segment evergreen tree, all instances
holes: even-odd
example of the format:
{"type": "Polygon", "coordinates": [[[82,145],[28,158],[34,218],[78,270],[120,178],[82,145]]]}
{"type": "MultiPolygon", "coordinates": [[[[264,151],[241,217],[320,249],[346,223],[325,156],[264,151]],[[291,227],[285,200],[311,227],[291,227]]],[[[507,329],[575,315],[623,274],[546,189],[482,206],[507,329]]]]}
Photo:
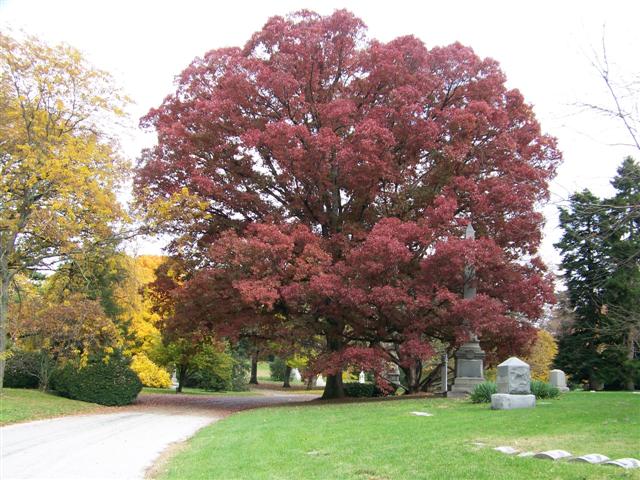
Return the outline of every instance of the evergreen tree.
{"type": "Polygon", "coordinates": [[[565,234],[556,246],[560,248],[563,258],[561,265],[564,270],[569,299],[575,312],[575,321],[561,330],[559,342],[559,354],[554,363],[570,374],[574,381],[586,381],[593,390],[605,386],[633,389],[638,380],[638,350],[640,314],[640,167],[630,158],[626,158],[612,183],[617,192],[613,198],[601,200],[587,190],[572,195],[569,208],[560,210],[560,225],[565,234]]]}

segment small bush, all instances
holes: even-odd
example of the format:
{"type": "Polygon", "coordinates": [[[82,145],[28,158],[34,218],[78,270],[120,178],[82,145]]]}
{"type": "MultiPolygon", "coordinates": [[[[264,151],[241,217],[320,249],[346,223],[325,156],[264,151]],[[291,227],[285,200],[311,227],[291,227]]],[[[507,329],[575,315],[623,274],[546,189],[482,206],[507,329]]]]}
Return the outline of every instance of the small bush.
{"type": "Polygon", "coordinates": [[[561,394],[558,388],[551,385],[551,384],[538,380],[531,380],[531,392],[535,395],[536,399],[551,399],[556,398],[561,394]]]}
{"type": "Polygon", "coordinates": [[[367,383],[349,382],[343,384],[345,396],[350,397],[356,398],[375,397],[385,396],[385,394],[379,387],[372,383],[367,383]]]}
{"type": "Polygon", "coordinates": [[[286,369],[286,362],[280,358],[276,357],[269,363],[270,373],[270,379],[274,381],[284,381],[285,377],[286,369]]]}
{"type": "Polygon", "coordinates": [[[472,403],[487,403],[491,402],[491,395],[497,393],[497,387],[496,383],[492,382],[485,382],[475,386],[470,396],[472,403]]]}
{"type": "Polygon", "coordinates": [[[130,367],[129,360],[121,356],[111,356],[107,362],[101,359],[90,362],[87,366],[78,369],[69,364],[57,370],[52,377],[51,382],[53,389],[61,395],[69,398],[111,406],[118,405],[126,405],[133,402],[142,388],[142,384],[136,374],[130,367]]]}
{"type": "Polygon", "coordinates": [[[9,388],[36,388],[40,385],[38,377],[40,360],[40,354],[36,352],[29,352],[21,350],[11,350],[10,355],[6,361],[5,368],[5,372],[3,386],[9,388]]]}

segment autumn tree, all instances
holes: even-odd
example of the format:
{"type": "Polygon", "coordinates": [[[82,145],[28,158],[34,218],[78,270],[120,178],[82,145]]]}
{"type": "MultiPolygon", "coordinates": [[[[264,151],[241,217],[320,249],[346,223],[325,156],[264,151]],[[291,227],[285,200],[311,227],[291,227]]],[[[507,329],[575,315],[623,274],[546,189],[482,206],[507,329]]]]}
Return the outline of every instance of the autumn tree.
{"type": "Polygon", "coordinates": [[[39,361],[37,370],[29,373],[38,377],[40,389],[47,390],[49,378],[55,367],[70,362],[77,366],[85,365],[90,358],[107,356],[121,345],[121,337],[115,324],[107,317],[98,301],[89,299],[78,294],[73,294],[60,303],[47,302],[43,296],[32,295],[20,302],[12,304],[10,311],[13,320],[9,332],[15,346],[23,350],[37,353],[39,361]]]}
{"type": "Polygon", "coordinates": [[[9,292],[12,281],[19,272],[47,268],[67,255],[89,247],[113,235],[113,227],[124,215],[115,198],[115,191],[122,174],[126,169],[117,154],[117,145],[106,133],[115,118],[121,115],[125,101],[114,88],[108,74],[90,67],[77,50],[63,45],[51,47],[33,38],[20,39],[0,34],[0,387],[2,383],[5,358],[9,292]]]}
{"type": "Polygon", "coordinates": [[[469,328],[481,335],[487,348],[500,344],[513,351],[524,347],[536,332],[527,322],[539,317],[552,292],[537,254],[542,216],[535,208],[548,196],[547,185],[560,158],[554,139],[544,134],[520,92],[505,88],[505,76],[495,60],[479,58],[470,48],[457,44],[429,49],[418,39],[409,35],[385,43],[367,38],[364,23],[343,9],[325,17],[309,11],[273,18],[241,48],[216,49],[193,61],[179,76],[176,92],[142,119],[142,125],[157,131],[157,146],[143,151],[136,180],[139,201],[148,211],[166,213],[166,231],[176,236],[171,250],[197,267],[192,278],[173,295],[177,300],[174,321],[193,328],[232,336],[251,328],[290,333],[293,338],[323,337],[323,349],[309,368],[328,374],[325,397],[342,396],[341,370],[350,364],[379,373],[391,356],[385,344],[401,344],[406,365],[428,355],[433,338],[455,345],[465,340],[469,328]],[[478,297],[462,299],[463,270],[470,263],[476,269],[478,297]],[[472,221],[478,240],[462,240],[464,229],[472,221]],[[189,208],[170,207],[171,199],[188,204],[189,208]]]}

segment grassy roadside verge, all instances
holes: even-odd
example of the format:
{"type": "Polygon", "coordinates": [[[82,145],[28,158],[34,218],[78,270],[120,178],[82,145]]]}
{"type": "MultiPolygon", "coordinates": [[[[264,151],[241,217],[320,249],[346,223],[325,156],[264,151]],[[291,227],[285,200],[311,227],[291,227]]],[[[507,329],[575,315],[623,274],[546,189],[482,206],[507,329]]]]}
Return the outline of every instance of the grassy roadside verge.
{"type": "Polygon", "coordinates": [[[18,389],[4,388],[0,394],[0,425],[5,425],[20,422],[78,413],[86,413],[97,410],[104,407],[96,404],[73,400],[36,390],[28,389],[18,389]]]}
{"type": "Polygon", "coordinates": [[[202,430],[188,442],[187,447],[168,462],[159,474],[160,479],[332,479],[478,479],[495,480],[521,478],[552,479],[640,479],[640,471],[626,471],[612,467],[547,461],[509,456],[493,451],[492,446],[508,445],[524,450],[566,449],[574,454],[601,453],[613,458],[629,457],[640,458],[640,396],[627,393],[586,393],[565,394],[560,400],[542,402],[533,410],[491,411],[487,406],[443,399],[427,399],[261,409],[234,415],[202,430]],[[432,413],[433,417],[416,417],[409,413],[416,410],[432,413]]]}

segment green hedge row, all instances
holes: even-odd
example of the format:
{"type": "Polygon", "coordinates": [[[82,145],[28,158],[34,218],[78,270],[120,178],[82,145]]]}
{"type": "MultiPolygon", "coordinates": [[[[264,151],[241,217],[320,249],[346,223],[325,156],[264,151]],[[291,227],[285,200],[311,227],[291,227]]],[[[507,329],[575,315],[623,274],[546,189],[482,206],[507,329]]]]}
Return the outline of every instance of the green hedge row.
{"type": "Polygon", "coordinates": [[[111,406],[131,404],[143,387],[138,377],[129,367],[129,360],[121,356],[113,356],[107,362],[100,360],[90,362],[87,366],[78,369],[69,364],[55,371],[51,379],[51,387],[59,394],[69,398],[111,406]]]}
{"type": "Polygon", "coordinates": [[[385,396],[385,393],[381,390],[375,385],[371,383],[366,383],[351,382],[345,383],[343,385],[345,396],[350,397],[376,397],[385,396]]]}

